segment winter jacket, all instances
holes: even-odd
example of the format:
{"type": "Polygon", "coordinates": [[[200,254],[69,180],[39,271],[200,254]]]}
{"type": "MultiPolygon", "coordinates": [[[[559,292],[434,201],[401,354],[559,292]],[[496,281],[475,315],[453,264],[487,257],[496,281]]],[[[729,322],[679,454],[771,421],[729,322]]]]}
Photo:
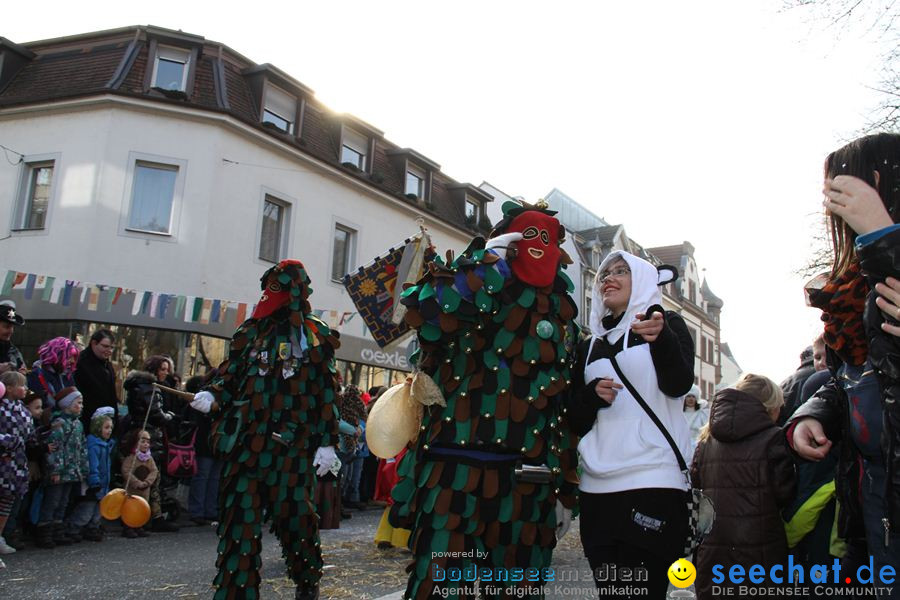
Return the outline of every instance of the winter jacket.
{"type": "MultiPolygon", "coordinates": [[[[866,303],[863,319],[868,350],[868,361],[875,373],[881,393],[883,412],[883,426],[881,447],[887,473],[886,496],[891,529],[895,531],[900,527],[900,339],[883,331],[879,325],[886,321],[897,326],[897,320],[886,319],[875,303],[874,285],[889,276],[897,277],[900,270],[900,230],[893,230],[856,249],[863,274],[867,279],[870,291],[866,303]]],[[[829,349],[827,359],[833,379],[796,411],[787,424],[786,433],[790,443],[794,424],[802,418],[813,417],[821,422],[829,439],[836,443],[841,441],[840,456],[835,483],[840,506],[839,521],[839,533],[846,538],[864,537],[864,531],[860,501],[860,452],[851,439],[851,420],[846,393],[834,378],[842,364],[837,355],[829,349]]]]}
{"type": "Polygon", "coordinates": [[[55,475],[59,476],[59,483],[86,481],[89,472],[87,452],[83,430],[81,423],[77,416],[62,412],[54,412],[48,443],[55,445],[55,451],[48,453],[46,457],[46,470],[45,477],[49,478],[55,475]]]}
{"type": "MultiPolygon", "coordinates": [[[[83,396],[83,408],[81,420],[85,430],[89,430],[90,420],[97,408],[108,406],[117,409],[119,401],[116,389],[116,380],[115,373],[110,362],[99,358],[89,346],[80,353],[74,374],[75,384],[83,396]]],[[[113,413],[114,425],[117,413],[113,413]]]]}
{"type": "MultiPolygon", "coordinates": [[[[123,435],[129,432],[142,427],[145,418],[147,418],[147,424],[146,428],[151,435],[151,449],[157,460],[163,460],[165,455],[165,443],[164,430],[172,418],[172,414],[165,411],[163,407],[163,398],[161,392],[152,385],[157,381],[155,376],[149,373],[140,371],[132,371],[127,375],[124,385],[128,410],[127,422],[121,430],[123,435]],[[149,406],[149,418],[147,416],[149,406]]],[[[128,451],[123,446],[122,451],[128,451]]]]}
{"type": "Polygon", "coordinates": [[[110,440],[104,440],[90,433],[87,437],[87,444],[89,468],[89,473],[87,483],[89,488],[97,488],[96,495],[98,500],[103,498],[109,490],[111,474],[111,452],[114,442],[110,440]]]}
{"type": "Polygon", "coordinates": [[[67,387],[75,386],[75,381],[71,374],[58,373],[50,367],[43,367],[41,361],[39,360],[33,363],[31,371],[26,375],[28,389],[44,398],[42,403],[45,411],[55,409],[56,406],[54,397],[56,393],[67,387]]]}
{"type": "Polygon", "coordinates": [[[123,460],[121,467],[123,482],[127,482],[126,493],[140,496],[149,501],[150,497],[150,491],[159,474],[155,461],[151,458],[146,461],[139,461],[136,454],[131,454],[123,460]],[[135,487],[136,482],[145,482],[148,486],[141,488],[135,487]],[[129,482],[129,474],[133,475],[129,482]],[[134,470],[132,474],[132,465],[134,465],[134,470]]]}
{"type": "Polygon", "coordinates": [[[8,398],[0,398],[0,495],[24,496],[28,488],[29,473],[26,452],[26,443],[34,438],[33,420],[28,410],[21,401],[8,398]]]}
{"type": "Polygon", "coordinates": [[[780,385],[784,395],[784,402],[777,423],[782,426],[800,404],[802,404],[801,398],[802,388],[805,382],[815,371],[812,355],[807,358],[802,360],[801,364],[793,374],[782,382],[780,385]]]}
{"type": "Polygon", "coordinates": [[[716,395],[711,409],[710,437],[698,444],[691,468],[692,482],[709,496],[715,508],[716,516],[713,528],[698,550],[695,564],[697,572],[697,593],[699,598],[713,598],[711,591],[712,567],[717,564],[728,565],[740,564],[747,568],[755,564],[762,564],[766,569],[775,564],[785,564],[787,557],[787,542],[779,510],[793,500],[796,486],[794,463],[781,431],[775,424],[760,401],[738,390],[724,389],[716,395]]]}

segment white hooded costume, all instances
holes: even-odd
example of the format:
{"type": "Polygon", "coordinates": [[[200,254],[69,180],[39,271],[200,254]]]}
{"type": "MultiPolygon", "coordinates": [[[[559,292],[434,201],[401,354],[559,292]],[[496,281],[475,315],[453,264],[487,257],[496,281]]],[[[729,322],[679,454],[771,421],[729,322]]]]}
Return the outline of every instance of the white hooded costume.
{"type": "MultiPolygon", "coordinates": [[[[600,409],[592,428],[582,439],[578,447],[583,465],[580,489],[585,492],[601,494],[646,488],[666,488],[687,490],[689,486],[669,443],[625,386],[620,390],[611,406],[600,409]]],[[[598,279],[593,284],[590,323],[592,337],[587,354],[589,361],[595,341],[604,338],[612,345],[624,337],[623,347],[615,356],[620,369],[667,429],[689,465],[692,449],[690,431],[683,415],[681,397],[669,397],[660,390],[649,343],[629,344],[629,334],[637,313],[645,313],[650,306],[663,304],[659,287],[660,271],[647,261],[624,252],[614,251],[607,256],[598,268],[598,278],[616,258],[624,260],[631,270],[631,297],[623,317],[609,330],[603,325],[603,318],[611,314],[603,302],[598,279]]],[[[599,378],[607,377],[622,383],[608,357],[585,363],[584,383],[589,384],[599,378]]]]}

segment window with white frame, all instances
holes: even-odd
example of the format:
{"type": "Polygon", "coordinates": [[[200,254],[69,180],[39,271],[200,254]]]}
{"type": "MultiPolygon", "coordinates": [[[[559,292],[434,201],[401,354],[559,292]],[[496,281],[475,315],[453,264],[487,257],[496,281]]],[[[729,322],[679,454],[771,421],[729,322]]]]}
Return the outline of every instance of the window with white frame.
{"type": "Polygon", "coordinates": [[[479,204],[471,199],[466,199],[465,204],[465,217],[467,222],[472,223],[477,223],[479,216],[479,204]]]}
{"type": "Polygon", "coordinates": [[[297,98],[282,90],[271,85],[267,85],[265,91],[265,101],[262,119],[262,123],[269,123],[286,133],[293,134],[295,129],[294,125],[297,109],[297,98]]]}
{"type": "Polygon", "coordinates": [[[346,274],[351,270],[355,251],[356,231],[346,226],[336,223],[334,231],[331,280],[341,282],[346,274]]]}
{"type": "Polygon", "coordinates": [[[41,162],[26,163],[26,167],[17,206],[13,230],[39,230],[45,228],[51,193],[55,161],[43,161],[41,162]]]}
{"type": "Polygon", "coordinates": [[[162,234],[171,234],[173,209],[176,185],[179,172],[179,166],[138,160],[134,168],[131,202],[127,224],[128,229],[138,231],[162,234]]]}
{"type": "Polygon", "coordinates": [[[152,87],[173,91],[186,91],[191,52],[185,50],[159,45],[154,63],[154,70],[152,80],[152,87]]]}
{"type": "Polygon", "coordinates": [[[260,237],[259,257],[264,260],[275,263],[281,260],[284,256],[287,244],[287,232],[286,225],[289,215],[289,205],[283,201],[267,194],[264,199],[262,223],[260,237]]]}
{"type": "Polygon", "coordinates": [[[369,139],[365,136],[352,129],[345,127],[342,133],[342,142],[340,162],[353,164],[357,168],[362,171],[367,170],[367,158],[369,143],[369,139]]]}
{"type": "Polygon", "coordinates": [[[422,170],[412,165],[407,165],[405,188],[405,193],[414,195],[420,199],[424,198],[425,184],[425,172],[422,170]]]}

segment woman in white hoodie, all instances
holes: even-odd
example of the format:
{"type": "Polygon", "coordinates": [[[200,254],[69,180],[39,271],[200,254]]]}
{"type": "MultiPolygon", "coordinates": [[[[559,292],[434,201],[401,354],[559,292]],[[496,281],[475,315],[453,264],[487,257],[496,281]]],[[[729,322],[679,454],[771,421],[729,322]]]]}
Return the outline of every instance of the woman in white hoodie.
{"type": "MultiPolygon", "coordinates": [[[[692,451],[696,446],[699,440],[700,432],[709,420],[710,409],[707,401],[700,399],[700,394],[699,389],[696,385],[692,385],[691,390],[683,397],[683,414],[690,430],[692,451]]],[[[685,457],[686,461],[690,464],[691,458],[685,457]]]]}
{"type": "Polygon", "coordinates": [[[667,430],[686,461],[690,461],[691,439],[680,401],[693,385],[694,345],[683,319],[675,313],[662,310],[659,286],[674,280],[678,271],[673,267],[658,267],[626,252],[615,251],[602,260],[592,291],[591,337],[580,344],[572,374],[573,388],[567,409],[574,433],[583,436],[578,447],[583,467],[580,490],[582,544],[600,591],[606,586],[621,587],[623,582],[598,580],[597,575],[604,565],[646,569],[648,581],[636,587],[649,586],[648,598],[665,598],[668,580],[666,573],[671,564],[682,556],[688,522],[685,491],[690,487],[670,444],[618,375],[611,358],[667,430]]]}

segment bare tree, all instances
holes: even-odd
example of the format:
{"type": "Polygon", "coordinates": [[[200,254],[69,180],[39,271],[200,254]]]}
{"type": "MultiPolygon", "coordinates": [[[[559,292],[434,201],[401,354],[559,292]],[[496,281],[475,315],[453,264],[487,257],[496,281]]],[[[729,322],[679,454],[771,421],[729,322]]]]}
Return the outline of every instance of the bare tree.
{"type": "Polygon", "coordinates": [[[900,3],[896,0],[783,0],[784,10],[806,10],[814,26],[834,31],[838,39],[855,31],[877,36],[884,50],[881,71],[876,81],[872,82],[871,88],[880,93],[880,99],[870,112],[867,121],[857,134],[900,130],[900,31],[894,26],[900,22],[900,3]]]}

